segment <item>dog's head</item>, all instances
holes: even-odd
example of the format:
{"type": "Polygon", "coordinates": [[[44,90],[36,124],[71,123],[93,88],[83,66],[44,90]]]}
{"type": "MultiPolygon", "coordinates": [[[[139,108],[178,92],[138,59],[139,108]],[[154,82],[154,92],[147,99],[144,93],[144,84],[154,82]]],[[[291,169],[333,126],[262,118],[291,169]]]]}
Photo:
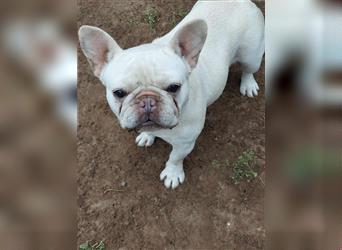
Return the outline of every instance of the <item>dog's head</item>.
{"type": "Polygon", "coordinates": [[[190,88],[188,80],[191,71],[195,68],[206,38],[207,26],[203,20],[197,20],[185,25],[179,30],[174,35],[168,44],[157,43],[145,44],[125,50],[121,49],[112,37],[99,28],[88,26],[82,26],[79,31],[79,36],[81,47],[91,66],[95,75],[100,79],[106,88],[106,94],[108,102],[112,110],[118,118],[122,127],[127,129],[140,128],[148,129],[157,127],[168,128],[175,127],[179,121],[180,114],[184,105],[188,99],[190,88]]]}

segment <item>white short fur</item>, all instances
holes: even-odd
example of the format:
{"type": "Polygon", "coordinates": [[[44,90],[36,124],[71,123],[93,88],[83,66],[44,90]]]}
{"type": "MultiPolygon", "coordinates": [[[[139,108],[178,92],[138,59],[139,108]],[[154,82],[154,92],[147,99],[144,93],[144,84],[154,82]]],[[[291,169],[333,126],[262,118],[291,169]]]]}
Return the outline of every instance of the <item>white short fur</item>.
{"type": "Polygon", "coordinates": [[[165,186],[175,188],[184,181],[183,160],[193,149],[197,138],[200,134],[204,125],[207,107],[215,101],[222,93],[226,84],[230,65],[236,62],[240,62],[243,68],[240,91],[244,95],[251,97],[256,96],[259,88],[253,76],[259,69],[264,52],[264,19],[260,10],[250,0],[240,0],[236,1],[198,1],[190,12],[174,29],[164,36],[157,39],[150,44],[146,44],[123,51],[108,34],[97,28],[89,26],[81,26],[79,34],[82,49],[93,67],[95,75],[100,78],[107,90],[107,99],[111,108],[118,118],[122,127],[131,128],[137,124],[137,113],[134,107],[134,99],[141,91],[152,90],[160,95],[161,103],[161,117],[166,128],[152,129],[142,129],[136,140],[137,146],[151,146],[156,136],[171,144],[173,148],[165,168],[160,175],[160,179],[164,181],[165,186]],[[169,83],[180,83],[182,87],[174,99],[164,91],[169,83]],[[123,87],[131,91],[124,101],[116,99],[113,95],[113,90],[123,87]],[[106,56],[98,56],[101,52],[106,56]]]}

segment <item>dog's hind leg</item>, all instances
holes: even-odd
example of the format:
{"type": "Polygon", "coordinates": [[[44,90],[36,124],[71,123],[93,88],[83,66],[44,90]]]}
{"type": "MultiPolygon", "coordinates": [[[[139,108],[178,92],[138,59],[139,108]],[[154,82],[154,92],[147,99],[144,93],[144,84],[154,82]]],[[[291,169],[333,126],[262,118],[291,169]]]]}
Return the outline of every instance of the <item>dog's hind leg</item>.
{"type": "Polygon", "coordinates": [[[259,13],[255,20],[255,22],[245,34],[239,49],[237,53],[237,61],[242,65],[243,71],[241,79],[240,90],[241,94],[245,96],[246,95],[249,97],[253,97],[258,95],[259,86],[255,79],[253,74],[257,72],[261,65],[265,49],[264,38],[264,24],[263,17],[261,13],[259,13]]]}
{"type": "Polygon", "coordinates": [[[243,72],[241,79],[240,89],[240,93],[244,96],[246,95],[249,97],[254,97],[258,95],[259,86],[254,77],[252,73],[249,73],[243,72]]]}
{"type": "Polygon", "coordinates": [[[249,97],[253,97],[258,95],[259,86],[255,79],[253,74],[257,72],[259,69],[262,61],[263,55],[264,53],[263,48],[257,50],[251,51],[251,49],[248,49],[244,51],[242,56],[240,60],[239,60],[243,68],[243,71],[241,79],[240,90],[241,94],[245,96],[246,95],[249,97]]]}

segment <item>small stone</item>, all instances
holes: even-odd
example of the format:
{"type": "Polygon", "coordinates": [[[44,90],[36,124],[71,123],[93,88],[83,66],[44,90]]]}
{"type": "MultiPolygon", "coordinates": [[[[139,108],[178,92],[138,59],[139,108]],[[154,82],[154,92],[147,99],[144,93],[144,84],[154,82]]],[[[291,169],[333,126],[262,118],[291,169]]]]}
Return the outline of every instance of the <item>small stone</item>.
{"type": "Polygon", "coordinates": [[[120,183],[121,188],[122,187],[126,187],[127,186],[127,182],[123,181],[120,183]]]}

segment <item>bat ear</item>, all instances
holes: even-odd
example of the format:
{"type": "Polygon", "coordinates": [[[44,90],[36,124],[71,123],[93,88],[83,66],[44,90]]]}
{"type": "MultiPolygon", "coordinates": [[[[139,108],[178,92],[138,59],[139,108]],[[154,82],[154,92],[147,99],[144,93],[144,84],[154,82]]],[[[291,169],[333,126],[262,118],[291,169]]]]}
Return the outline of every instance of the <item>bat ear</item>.
{"type": "Polygon", "coordinates": [[[196,67],[200,53],[204,45],[207,35],[207,23],[203,20],[196,20],[187,24],[178,31],[173,38],[171,42],[171,46],[176,53],[177,54],[185,59],[189,65],[192,70],[196,67]]]}
{"type": "Polygon", "coordinates": [[[112,37],[104,31],[96,27],[84,25],[80,27],[78,34],[81,48],[83,52],[91,66],[96,77],[100,77],[103,67],[118,53],[122,50],[112,37]]]}

